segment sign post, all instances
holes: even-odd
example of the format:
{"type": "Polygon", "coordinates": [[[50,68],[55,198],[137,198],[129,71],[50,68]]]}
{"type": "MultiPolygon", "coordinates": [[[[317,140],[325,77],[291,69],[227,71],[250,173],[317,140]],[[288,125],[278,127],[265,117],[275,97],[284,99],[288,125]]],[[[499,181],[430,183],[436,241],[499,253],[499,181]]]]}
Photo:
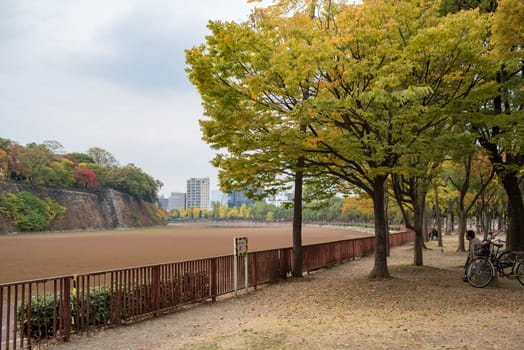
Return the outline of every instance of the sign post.
{"type": "Polygon", "coordinates": [[[246,293],[248,293],[248,242],[247,237],[235,237],[234,240],[234,288],[235,296],[237,295],[238,285],[238,257],[244,257],[244,275],[246,293]]]}

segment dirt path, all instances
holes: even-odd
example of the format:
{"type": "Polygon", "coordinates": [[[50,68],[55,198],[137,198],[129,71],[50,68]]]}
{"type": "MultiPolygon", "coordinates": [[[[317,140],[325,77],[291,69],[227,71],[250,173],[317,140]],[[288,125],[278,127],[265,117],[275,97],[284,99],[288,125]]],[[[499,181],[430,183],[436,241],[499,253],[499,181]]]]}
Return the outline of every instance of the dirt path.
{"type": "Polygon", "coordinates": [[[371,281],[367,277],[373,266],[373,257],[367,257],[309,275],[301,279],[289,279],[234,298],[223,298],[215,303],[205,303],[159,318],[98,332],[87,336],[73,338],[69,343],[57,344],[52,349],[300,349],[524,349],[522,330],[524,325],[524,288],[516,280],[500,279],[495,285],[482,289],[473,288],[462,281],[462,266],[466,253],[455,253],[456,236],[447,237],[442,252],[433,241],[428,243],[430,250],[424,252],[424,267],[412,267],[412,245],[392,249],[388,264],[392,279],[381,281],[371,281]]]}

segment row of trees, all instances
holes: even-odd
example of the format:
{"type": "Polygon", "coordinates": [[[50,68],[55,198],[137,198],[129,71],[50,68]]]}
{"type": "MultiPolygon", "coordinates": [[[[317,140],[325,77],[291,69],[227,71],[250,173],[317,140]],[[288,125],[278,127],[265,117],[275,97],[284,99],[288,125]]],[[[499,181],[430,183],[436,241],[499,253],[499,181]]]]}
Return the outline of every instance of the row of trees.
{"type": "Polygon", "coordinates": [[[163,184],[144,172],[139,168],[132,164],[120,166],[114,156],[104,149],[97,147],[92,147],[85,153],[66,153],[61,144],[55,141],[46,141],[41,144],[33,143],[23,146],[11,140],[0,138],[0,172],[1,178],[34,185],[69,188],[95,189],[111,188],[131,195],[138,199],[154,203],[158,198],[158,191],[163,184]]]}
{"type": "MultiPolygon", "coordinates": [[[[376,242],[375,262],[371,277],[388,277],[386,206],[387,191],[392,193],[407,225],[416,231],[414,263],[421,266],[426,202],[431,191],[437,198],[443,187],[458,192],[458,213],[461,223],[468,214],[467,198],[473,159],[487,159],[490,169],[472,203],[488,196],[488,187],[494,178],[504,189],[508,222],[508,246],[524,251],[524,208],[521,187],[524,159],[523,81],[524,39],[519,23],[524,16],[524,4],[520,0],[472,1],[365,0],[360,4],[326,0],[282,0],[267,8],[256,10],[248,20],[242,23],[214,21],[209,23],[210,34],[205,43],[186,52],[189,77],[200,93],[207,118],[200,121],[204,140],[220,152],[212,162],[220,169],[219,179],[222,190],[256,191],[263,188],[265,194],[279,191],[292,181],[295,191],[293,239],[296,259],[300,259],[302,199],[306,202],[336,193],[363,193],[373,200],[376,242]],[[446,173],[450,163],[465,170],[461,180],[446,173]]],[[[301,261],[295,259],[293,275],[301,276],[301,261]]],[[[461,236],[458,249],[465,247],[461,236]]]]}
{"type": "MultiPolygon", "coordinates": [[[[446,161],[442,167],[442,173],[436,177],[432,189],[427,195],[427,203],[424,213],[425,222],[424,227],[437,226],[440,216],[441,226],[438,230],[449,234],[453,230],[466,226],[466,222],[473,225],[487,238],[489,232],[501,229],[507,225],[507,197],[501,184],[494,180],[493,169],[486,157],[479,153],[463,164],[446,161]]],[[[366,224],[374,220],[373,201],[364,194],[343,197],[337,196],[308,203],[303,207],[303,222],[366,224]]],[[[194,220],[202,219],[225,220],[234,219],[264,221],[290,221],[293,217],[293,203],[290,202],[278,207],[263,201],[258,201],[253,204],[231,208],[218,202],[213,203],[211,211],[197,208],[174,210],[170,212],[171,219],[194,220]]],[[[402,209],[395,200],[386,200],[388,225],[405,224],[402,209]]],[[[388,192],[386,198],[395,198],[391,181],[387,185],[388,192]]]]}
{"type": "MultiPolygon", "coordinates": [[[[257,201],[251,205],[244,204],[239,207],[229,207],[219,202],[214,202],[211,210],[205,210],[197,208],[179,209],[175,209],[170,212],[170,219],[196,220],[201,219],[224,220],[243,220],[266,221],[288,221],[292,220],[293,214],[293,209],[291,205],[276,206],[262,201],[257,201]]],[[[304,221],[311,222],[367,222],[371,219],[369,212],[363,213],[358,209],[344,213],[342,210],[344,199],[339,197],[335,197],[317,206],[304,209],[304,221]]]]}

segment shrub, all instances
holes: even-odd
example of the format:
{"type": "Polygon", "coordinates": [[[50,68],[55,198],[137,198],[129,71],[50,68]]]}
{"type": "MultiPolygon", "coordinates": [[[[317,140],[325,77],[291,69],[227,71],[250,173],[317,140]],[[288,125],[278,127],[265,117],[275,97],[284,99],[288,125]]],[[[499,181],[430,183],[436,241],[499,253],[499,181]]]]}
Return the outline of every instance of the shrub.
{"type": "MultiPolygon", "coordinates": [[[[36,296],[31,298],[30,309],[31,318],[28,318],[29,312],[29,305],[25,305],[23,311],[21,305],[17,311],[18,326],[26,337],[30,337],[37,341],[54,337],[57,330],[60,329],[60,294],[58,294],[56,300],[51,294],[43,296],[36,296]],[[56,314],[56,329],[53,328],[53,319],[56,314]]],[[[110,315],[111,291],[109,287],[104,287],[91,289],[89,295],[89,326],[99,326],[110,323],[110,315]]],[[[71,294],[71,315],[73,324],[79,324],[78,314],[78,306],[87,304],[87,296],[79,303],[75,294],[71,294]]]]}
{"type": "Polygon", "coordinates": [[[136,227],[140,227],[142,224],[141,220],[139,216],[135,214],[134,216],[133,214],[133,225],[136,227]]]}
{"type": "Polygon", "coordinates": [[[29,192],[22,191],[16,194],[12,193],[4,193],[0,194],[0,213],[11,219],[15,225],[23,231],[39,231],[47,227],[52,220],[65,214],[65,208],[49,198],[41,199],[29,192]]]}
{"type": "MultiPolygon", "coordinates": [[[[57,299],[56,302],[52,295],[48,295],[44,296],[40,296],[32,297],[30,305],[30,318],[28,318],[29,312],[29,305],[25,305],[23,311],[21,306],[18,308],[17,313],[18,325],[24,335],[38,341],[42,339],[50,338],[54,336],[53,321],[55,315],[59,315],[59,304],[57,299]]],[[[59,317],[57,317],[56,324],[56,328],[59,329],[59,317]]]]}
{"type": "MultiPolygon", "coordinates": [[[[79,318],[85,316],[87,311],[85,305],[89,306],[89,327],[97,327],[107,325],[111,323],[124,321],[132,317],[136,311],[136,307],[141,304],[139,309],[144,313],[152,311],[151,299],[146,296],[152,296],[152,284],[143,284],[138,286],[123,285],[112,291],[110,286],[93,288],[89,290],[89,299],[87,293],[79,293],[80,299],[72,292],[71,297],[71,314],[73,325],[80,325],[79,329],[86,329],[85,321],[79,318]],[[118,313],[111,309],[111,305],[120,305],[118,313]],[[81,313],[79,309],[81,305],[83,309],[81,313]]],[[[29,305],[19,306],[17,310],[18,326],[24,336],[38,341],[55,337],[57,332],[60,328],[60,294],[55,298],[50,293],[49,295],[32,297],[29,305]]],[[[205,271],[174,276],[172,281],[160,283],[160,308],[167,308],[193,302],[199,301],[209,296],[207,292],[209,288],[209,277],[205,271]]]]}

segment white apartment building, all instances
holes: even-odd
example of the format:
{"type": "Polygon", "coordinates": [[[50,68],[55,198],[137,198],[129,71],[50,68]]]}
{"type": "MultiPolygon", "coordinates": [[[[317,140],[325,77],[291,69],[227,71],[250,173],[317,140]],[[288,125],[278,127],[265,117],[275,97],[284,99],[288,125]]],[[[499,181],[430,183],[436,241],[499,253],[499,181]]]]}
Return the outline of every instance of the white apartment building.
{"type": "Polygon", "coordinates": [[[210,183],[209,178],[192,178],[187,181],[186,204],[186,208],[193,208],[208,209],[210,201],[210,183]]]}

